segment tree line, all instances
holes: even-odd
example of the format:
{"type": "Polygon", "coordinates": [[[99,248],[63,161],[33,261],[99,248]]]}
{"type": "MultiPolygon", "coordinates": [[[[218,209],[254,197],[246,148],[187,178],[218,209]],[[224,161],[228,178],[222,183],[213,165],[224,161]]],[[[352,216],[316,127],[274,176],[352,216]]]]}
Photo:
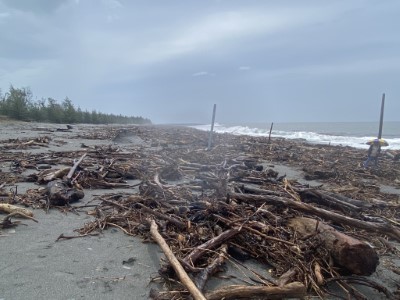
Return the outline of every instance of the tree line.
{"type": "Polygon", "coordinates": [[[33,96],[29,88],[15,88],[11,85],[8,91],[3,96],[0,89],[0,115],[4,115],[10,118],[18,120],[57,123],[76,123],[99,124],[108,124],[112,123],[121,124],[151,124],[150,120],[142,117],[128,116],[102,113],[95,110],[89,111],[84,111],[74,105],[71,100],[67,97],[60,103],[56,100],[52,98],[42,99],[36,101],[32,100],[33,96]]]}

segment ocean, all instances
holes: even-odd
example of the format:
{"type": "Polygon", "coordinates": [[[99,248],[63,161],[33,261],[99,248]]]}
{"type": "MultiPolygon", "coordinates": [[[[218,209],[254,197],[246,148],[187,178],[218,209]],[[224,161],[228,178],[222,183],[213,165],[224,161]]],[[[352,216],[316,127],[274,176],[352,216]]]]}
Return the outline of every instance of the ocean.
{"type": "MultiPolygon", "coordinates": [[[[278,137],[288,139],[302,139],[315,144],[325,144],[347,146],[363,149],[367,149],[369,146],[365,144],[370,140],[377,137],[379,129],[379,122],[312,122],[308,123],[274,123],[272,128],[271,137],[278,137]]],[[[216,123],[214,127],[214,131],[220,133],[228,133],[237,135],[268,136],[270,130],[271,124],[263,123],[229,124],[222,124],[216,123]]],[[[400,150],[400,122],[383,122],[382,138],[390,144],[382,149],[386,150],[400,150]]],[[[211,124],[190,126],[201,130],[210,131],[211,124]]]]}

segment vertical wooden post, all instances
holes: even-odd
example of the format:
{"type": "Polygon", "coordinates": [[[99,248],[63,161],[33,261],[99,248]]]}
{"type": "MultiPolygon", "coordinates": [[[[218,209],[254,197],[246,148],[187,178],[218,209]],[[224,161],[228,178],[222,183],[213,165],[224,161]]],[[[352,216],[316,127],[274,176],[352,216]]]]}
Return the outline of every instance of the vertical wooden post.
{"type": "Polygon", "coordinates": [[[211,126],[211,129],[209,135],[208,146],[207,150],[210,150],[211,149],[212,139],[213,132],[215,119],[216,111],[216,104],[214,104],[213,111],[211,126]]]}
{"type": "Polygon", "coordinates": [[[270,142],[271,134],[273,128],[273,124],[274,124],[272,121],[269,133],[268,142],[269,143],[270,142]]]}
{"type": "Polygon", "coordinates": [[[378,139],[381,139],[382,135],[383,123],[384,109],[385,97],[385,93],[383,93],[382,98],[381,108],[380,121],[379,128],[378,139]]]}

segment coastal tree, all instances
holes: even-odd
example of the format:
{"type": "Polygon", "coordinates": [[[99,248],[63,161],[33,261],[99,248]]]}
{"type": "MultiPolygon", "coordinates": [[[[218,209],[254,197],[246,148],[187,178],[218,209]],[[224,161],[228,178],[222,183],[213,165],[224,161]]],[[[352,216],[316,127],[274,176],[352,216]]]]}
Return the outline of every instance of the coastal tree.
{"type": "Polygon", "coordinates": [[[48,119],[50,122],[57,123],[62,123],[63,115],[63,110],[61,106],[56,100],[52,98],[48,98],[47,101],[47,113],[48,119]]]}
{"type": "Polygon", "coordinates": [[[25,88],[14,88],[11,84],[9,91],[4,98],[3,108],[5,112],[5,114],[15,119],[20,120],[28,120],[29,114],[28,109],[32,95],[29,89],[25,88]]]}
{"type": "Polygon", "coordinates": [[[29,88],[14,88],[11,84],[9,91],[3,95],[0,89],[0,115],[4,115],[11,118],[19,120],[59,123],[79,123],[104,124],[110,123],[133,124],[151,124],[151,120],[140,117],[126,116],[110,114],[107,114],[93,110],[90,112],[86,110],[84,112],[80,107],[76,108],[71,99],[67,97],[63,100],[61,104],[57,102],[57,100],[53,98],[42,99],[35,101],[32,100],[33,96],[29,88]]]}
{"type": "Polygon", "coordinates": [[[75,108],[71,100],[67,97],[66,97],[62,103],[63,113],[63,122],[68,123],[75,123],[77,120],[77,113],[75,108]]]}

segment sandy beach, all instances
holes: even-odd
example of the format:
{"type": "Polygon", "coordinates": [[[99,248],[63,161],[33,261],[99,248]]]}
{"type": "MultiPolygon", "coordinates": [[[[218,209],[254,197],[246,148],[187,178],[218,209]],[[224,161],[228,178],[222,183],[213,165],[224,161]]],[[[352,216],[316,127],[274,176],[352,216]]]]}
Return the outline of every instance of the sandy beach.
{"type": "MultiPolygon", "coordinates": [[[[85,197],[71,206],[77,209],[63,210],[59,208],[50,208],[48,212],[42,208],[29,207],[38,223],[25,219],[12,219],[22,221],[16,227],[0,229],[0,300],[37,299],[148,299],[151,287],[161,289],[161,285],[151,284],[151,279],[157,277],[163,253],[155,243],[143,243],[142,238],[124,234],[120,228],[111,226],[103,231],[99,235],[57,240],[61,236],[78,236],[77,230],[94,220],[93,211],[101,201],[97,197],[108,194],[127,194],[138,195],[143,174],[150,167],[143,164],[127,179],[115,188],[83,188],[85,197]]],[[[195,136],[179,127],[90,125],[73,125],[71,130],[66,130],[66,125],[10,122],[2,122],[0,137],[2,152],[0,159],[2,194],[2,202],[10,201],[6,194],[17,189],[16,198],[24,199],[30,190],[46,187],[26,180],[42,171],[38,164],[29,165],[31,157],[43,157],[43,167],[60,168],[61,164],[44,163],[55,153],[65,153],[64,166],[70,166],[86,151],[91,159],[102,151],[102,160],[98,160],[98,165],[81,165],[94,171],[112,162],[105,155],[107,147],[117,153],[134,153],[132,160],[145,162],[153,156],[155,166],[162,160],[167,160],[164,149],[180,149],[192,142],[191,148],[200,156],[206,151],[207,132],[195,136]],[[28,143],[39,138],[47,138],[48,142],[28,143]]],[[[314,146],[313,150],[308,149],[304,142],[277,140],[269,144],[262,138],[248,138],[241,147],[241,154],[246,155],[250,146],[257,147],[257,151],[252,150],[251,155],[258,156],[260,164],[287,178],[312,187],[325,186],[344,190],[357,187],[366,198],[373,194],[374,200],[391,202],[394,208],[393,221],[398,223],[398,206],[400,202],[400,164],[384,157],[379,170],[363,170],[360,165],[365,155],[364,151],[345,148],[344,155],[336,157],[338,147],[324,147],[314,146]],[[346,152],[359,159],[350,167],[346,152]],[[336,179],[330,172],[335,165],[336,179]],[[348,174],[341,182],[339,174],[348,174]],[[275,155],[268,156],[262,151],[267,151],[275,155]],[[326,162],[330,162],[331,170],[326,167],[326,162]]],[[[379,283],[395,295],[398,290],[400,263],[400,247],[398,242],[391,240],[392,251],[379,249],[380,263],[377,270],[370,278],[379,283]]],[[[232,278],[217,284],[214,280],[207,285],[208,290],[229,283],[237,283],[242,281],[237,271],[232,271],[232,278]]],[[[373,299],[388,299],[384,294],[361,286],[360,290],[373,299]]],[[[229,149],[226,134],[214,139],[213,147],[229,149]]],[[[251,260],[250,265],[269,276],[268,270],[251,260]]],[[[170,180],[161,184],[165,186],[182,182],[170,180]]],[[[225,159],[221,155],[220,164],[225,159]]],[[[0,214],[1,220],[6,214],[0,214]]]]}

